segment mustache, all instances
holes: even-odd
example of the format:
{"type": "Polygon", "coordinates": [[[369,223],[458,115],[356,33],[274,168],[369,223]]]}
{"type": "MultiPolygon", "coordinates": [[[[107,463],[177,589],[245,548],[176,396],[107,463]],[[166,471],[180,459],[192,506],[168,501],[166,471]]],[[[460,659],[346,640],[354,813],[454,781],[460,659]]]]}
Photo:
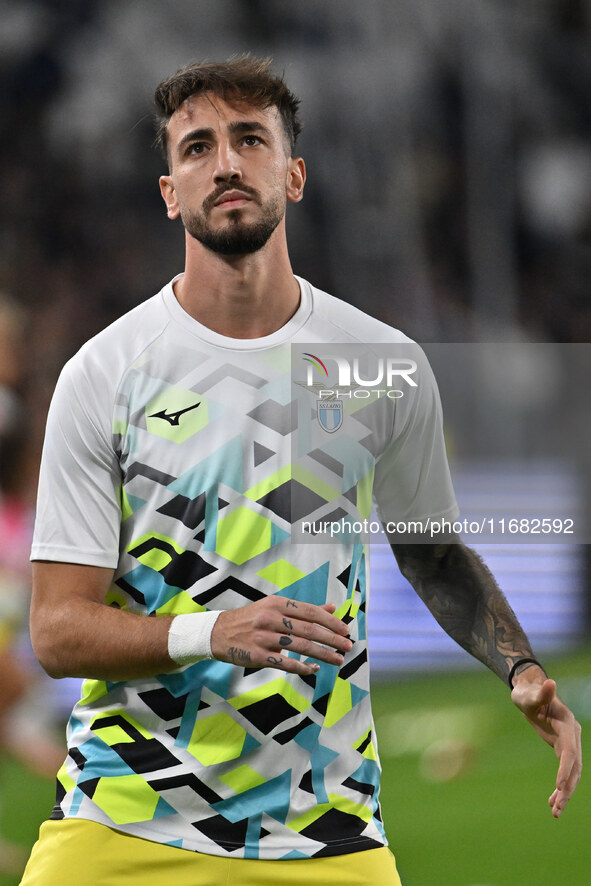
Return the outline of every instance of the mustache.
{"type": "Polygon", "coordinates": [[[249,197],[255,202],[260,203],[259,194],[254,188],[243,184],[238,185],[227,183],[222,183],[203,201],[203,208],[207,213],[212,209],[217,200],[225,193],[231,191],[238,191],[243,193],[249,197]]]}

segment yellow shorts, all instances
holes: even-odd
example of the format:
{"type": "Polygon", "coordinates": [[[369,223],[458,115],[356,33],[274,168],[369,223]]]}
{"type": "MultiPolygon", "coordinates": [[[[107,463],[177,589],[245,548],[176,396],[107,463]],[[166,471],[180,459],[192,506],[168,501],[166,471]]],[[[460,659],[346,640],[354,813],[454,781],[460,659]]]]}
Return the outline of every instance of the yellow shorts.
{"type": "Polygon", "coordinates": [[[191,886],[316,886],[401,886],[393,854],[385,847],[319,859],[275,860],[231,859],[179,849],[125,834],[95,822],[78,819],[45,822],[41,827],[39,839],[34,847],[20,886],[61,886],[75,882],[83,886],[191,886]]]}

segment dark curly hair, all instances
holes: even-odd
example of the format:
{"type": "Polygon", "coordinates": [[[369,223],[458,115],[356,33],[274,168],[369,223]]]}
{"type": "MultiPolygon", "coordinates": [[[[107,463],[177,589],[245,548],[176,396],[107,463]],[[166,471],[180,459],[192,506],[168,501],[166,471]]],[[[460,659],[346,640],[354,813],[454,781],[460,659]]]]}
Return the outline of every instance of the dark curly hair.
{"type": "Polygon", "coordinates": [[[246,54],[221,62],[190,63],[160,83],[155,92],[155,102],[157,107],[155,144],[167,159],[167,128],[170,118],[186,99],[192,96],[210,93],[230,102],[245,102],[260,108],[277,107],[282,121],[292,156],[298,136],[302,128],[298,116],[299,101],[288,88],[281,77],[271,71],[271,58],[262,59],[246,54]]]}

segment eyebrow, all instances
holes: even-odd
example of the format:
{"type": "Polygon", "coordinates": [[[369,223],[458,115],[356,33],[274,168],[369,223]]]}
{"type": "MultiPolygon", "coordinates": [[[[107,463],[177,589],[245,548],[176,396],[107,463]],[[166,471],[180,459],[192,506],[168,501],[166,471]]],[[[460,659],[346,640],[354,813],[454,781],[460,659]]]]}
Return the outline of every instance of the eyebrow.
{"type": "MultiPolygon", "coordinates": [[[[273,135],[268,127],[257,121],[237,121],[230,124],[229,129],[232,134],[251,133],[259,133],[265,135],[269,138],[273,135]]],[[[177,151],[181,152],[185,145],[193,141],[212,139],[215,133],[211,127],[201,127],[190,131],[181,138],[177,146],[177,151]]]]}

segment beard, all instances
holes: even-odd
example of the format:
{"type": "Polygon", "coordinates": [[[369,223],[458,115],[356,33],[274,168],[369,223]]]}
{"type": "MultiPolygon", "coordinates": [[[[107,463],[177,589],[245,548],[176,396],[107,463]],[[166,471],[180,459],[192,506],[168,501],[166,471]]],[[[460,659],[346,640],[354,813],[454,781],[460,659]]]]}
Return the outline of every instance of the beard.
{"type": "Polygon", "coordinates": [[[285,210],[279,199],[272,200],[263,206],[256,192],[243,186],[239,188],[250,196],[253,201],[262,206],[263,211],[262,216],[257,222],[248,223],[243,221],[240,209],[229,211],[226,225],[215,230],[209,222],[209,214],[218,198],[226,191],[234,189],[226,186],[209,197],[203,204],[203,213],[181,211],[181,220],[187,232],[195,239],[212,252],[227,256],[237,256],[251,254],[263,248],[283,217],[285,210]]]}

